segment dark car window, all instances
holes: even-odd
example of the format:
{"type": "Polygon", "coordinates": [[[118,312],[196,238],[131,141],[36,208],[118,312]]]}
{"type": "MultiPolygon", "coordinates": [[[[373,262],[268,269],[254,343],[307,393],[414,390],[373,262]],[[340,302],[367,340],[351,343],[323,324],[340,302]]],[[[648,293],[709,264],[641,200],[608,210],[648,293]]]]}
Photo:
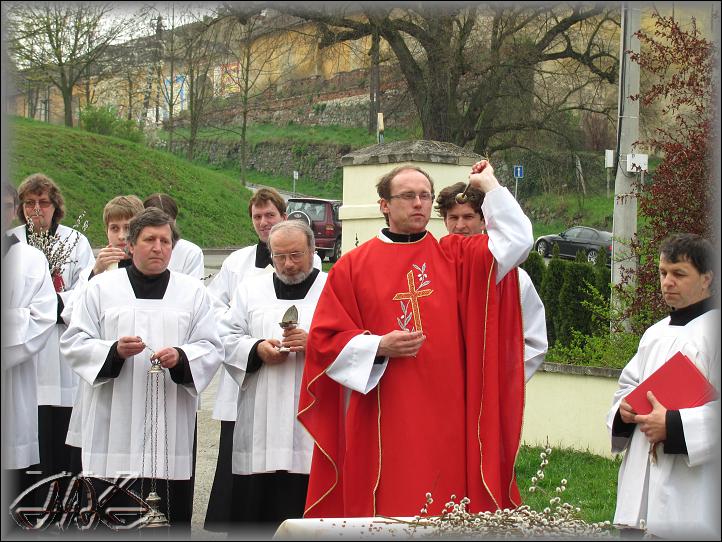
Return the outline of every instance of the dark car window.
{"type": "Polygon", "coordinates": [[[299,210],[307,214],[312,221],[321,221],[325,219],[325,207],[323,203],[301,202],[295,202],[291,201],[288,205],[288,213],[299,210]]]}
{"type": "Polygon", "coordinates": [[[576,228],[571,228],[567,230],[565,234],[567,238],[570,238],[575,239],[579,237],[581,232],[581,228],[578,228],[574,227],[576,228]]]}

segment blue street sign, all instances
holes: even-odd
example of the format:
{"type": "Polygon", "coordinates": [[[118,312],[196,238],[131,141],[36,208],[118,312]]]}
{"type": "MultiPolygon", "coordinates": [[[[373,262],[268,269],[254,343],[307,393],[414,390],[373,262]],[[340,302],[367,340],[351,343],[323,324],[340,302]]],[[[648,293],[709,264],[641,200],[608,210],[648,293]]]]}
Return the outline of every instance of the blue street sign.
{"type": "Polygon", "coordinates": [[[514,177],[517,179],[524,178],[523,165],[515,165],[513,166],[514,170],[514,177]]]}

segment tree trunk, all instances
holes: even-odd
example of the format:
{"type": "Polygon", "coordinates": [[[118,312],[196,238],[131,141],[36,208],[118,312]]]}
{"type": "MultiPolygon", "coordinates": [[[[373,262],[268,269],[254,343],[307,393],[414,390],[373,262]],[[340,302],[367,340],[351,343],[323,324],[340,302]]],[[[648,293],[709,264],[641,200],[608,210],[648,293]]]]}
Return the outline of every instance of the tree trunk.
{"type": "Polygon", "coordinates": [[[190,131],[187,150],[187,160],[192,161],[194,157],[195,148],[197,133],[197,126],[195,126],[195,123],[191,122],[190,131]]]}
{"type": "Polygon", "coordinates": [[[32,88],[32,87],[28,89],[28,102],[27,104],[28,108],[27,117],[34,120],[37,113],[37,109],[39,98],[40,93],[39,88],[32,88]]]}
{"type": "Polygon", "coordinates": [[[197,90],[196,86],[198,82],[197,79],[197,75],[191,66],[188,72],[188,77],[186,77],[188,92],[189,137],[187,151],[187,159],[191,162],[193,159],[195,142],[197,131],[196,105],[195,100],[197,90]]]}
{"type": "Polygon", "coordinates": [[[249,98],[251,87],[250,75],[251,63],[251,47],[247,40],[245,43],[243,69],[242,111],[240,167],[240,179],[243,186],[246,186],[247,152],[247,128],[249,109],[249,98]]]}
{"type": "Polygon", "coordinates": [[[65,126],[73,128],[73,121],[72,98],[72,87],[69,89],[62,89],[62,94],[64,106],[64,110],[65,126]]]}
{"type": "Polygon", "coordinates": [[[247,125],[248,109],[247,104],[244,104],[242,115],[242,124],[241,131],[240,176],[241,183],[244,187],[246,184],[246,177],[245,179],[247,164],[247,125]]]}
{"type": "Polygon", "coordinates": [[[586,189],[583,172],[581,162],[579,156],[575,154],[575,169],[578,182],[580,183],[583,194],[586,197],[587,194],[586,189]]]}
{"type": "Polygon", "coordinates": [[[369,114],[368,133],[373,134],[377,128],[377,115],[380,111],[379,96],[380,85],[379,58],[380,38],[378,32],[372,33],[372,42],[369,54],[370,58],[369,83],[369,114]]]}
{"type": "Polygon", "coordinates": [[[128,103],[127,120],[132,120],[133,96],[134,94],[133,89],[133,82],[131,74],[129,72],[128,77],[128,103]]]}

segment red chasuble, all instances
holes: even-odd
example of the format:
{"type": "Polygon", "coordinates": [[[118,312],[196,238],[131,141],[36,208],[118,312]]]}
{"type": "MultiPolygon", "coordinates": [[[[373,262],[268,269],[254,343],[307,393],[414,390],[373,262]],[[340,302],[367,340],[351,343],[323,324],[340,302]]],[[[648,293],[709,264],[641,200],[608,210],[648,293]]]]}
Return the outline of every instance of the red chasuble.
{"type": "Polygon", "coordinates": [[[477,511],[517,506],[521,502],[514,475],[514,464],[520,441],[524,400],[523,337],[517,271],[510,272],[499,285],[495,285],[495,266],[486,235],[445,237],[439,244],[430,233],[415,243],[386,243],[374,238],[345,255],[333,266],[317,306],[309,334],[298,416],[315,440],[305,517],[362,517],[378,515],[411,516],[418,514],[429,491],[435,497],[428,513],[437,515],[451,496],[471,498],[470,510],[477,511]],[[351,338],[363,333],[383,335],[397,329],[422,330],[427,338],[416,357],[391,358],[378,386],[365,395],[352,391],[346,408],[346,390],[324,373],[351,338]]]}

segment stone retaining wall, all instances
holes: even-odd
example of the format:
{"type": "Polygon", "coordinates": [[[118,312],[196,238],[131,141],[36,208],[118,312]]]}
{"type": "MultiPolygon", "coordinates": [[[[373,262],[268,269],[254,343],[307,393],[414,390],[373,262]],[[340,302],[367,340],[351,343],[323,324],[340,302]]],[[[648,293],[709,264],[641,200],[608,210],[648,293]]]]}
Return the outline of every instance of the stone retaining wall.
{"type": "MultiPolygon", "coordinates": [[[[284,144],[263,142],[248,151],[248,168],[262,172],[282,176],[288,175],[296,169],[302,177],[308,177],[321,182],[330,181],[339,167],[341,157],[350,151],[350,147],[343,145],[284,144]]],[[[230,164],[237,166],[239,162],[240,146],[239,142],[229,142],[209,140],[197,140],[195,154],[196,158],[215,165],[230,164]]],[[[173,143],[173,152],[178,155],[185,156],[187,145],[186,141],[178,140],[173,143]]]]}

